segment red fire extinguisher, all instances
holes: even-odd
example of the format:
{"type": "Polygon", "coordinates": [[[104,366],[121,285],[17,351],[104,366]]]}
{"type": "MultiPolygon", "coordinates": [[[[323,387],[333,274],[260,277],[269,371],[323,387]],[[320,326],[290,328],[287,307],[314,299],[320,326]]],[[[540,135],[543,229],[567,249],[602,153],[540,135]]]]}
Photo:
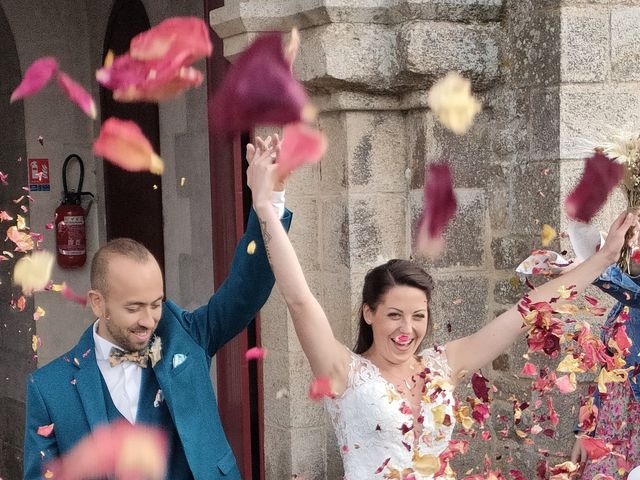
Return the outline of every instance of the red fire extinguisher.
{"type": "Polygon", "coordinates": [[[81,205],[82,195],[94,196],[89,192],[81,192],[84,178],[84,167],[82,159],[76,154],[71,154],[64,160],[62,174],[64,197],[62,202],[55,212],[55,223],[57,262],[61,268],[76,268],[84,265],[87,257],[86,248],[85,211],[81,205]],[[73,158],[79,162],[80,172],[77,191],[68,191],[66,172],[68,164],[73,158]]]}

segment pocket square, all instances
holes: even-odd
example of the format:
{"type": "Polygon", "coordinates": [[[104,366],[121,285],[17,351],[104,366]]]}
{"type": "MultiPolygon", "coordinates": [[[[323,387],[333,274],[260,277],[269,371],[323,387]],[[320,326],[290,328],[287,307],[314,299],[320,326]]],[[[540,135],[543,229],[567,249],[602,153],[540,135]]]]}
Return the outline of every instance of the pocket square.
{"type": "Polygon", "coordinates": [[[182,354],[175,354],[172,359],[172,365],[174,369],[176,368],[186,360],[186,355],[182,354]]]}

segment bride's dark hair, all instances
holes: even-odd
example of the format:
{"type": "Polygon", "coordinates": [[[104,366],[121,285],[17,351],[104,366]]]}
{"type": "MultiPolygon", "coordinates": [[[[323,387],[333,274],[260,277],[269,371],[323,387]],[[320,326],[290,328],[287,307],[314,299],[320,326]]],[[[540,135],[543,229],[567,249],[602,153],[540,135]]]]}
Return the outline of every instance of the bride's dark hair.
{"type": "Polygon", "coordinates": [[[426,294],[428,310],[427,321],[427,336],[432,330],[432,321],[430,313],[430,308],[433,286],[433,278],[421,268],[410,261],[399,259],[394,259],[372,269],[365,275],[361,305],[359,309],[359,327],[357,340],[353,351],[358,354],[362,354],[370,348],[373,343],[373,331],[371,325],[367,324],[364,318],[363,307],[367,304],[373,311],[377,308],[385,294],[394,286],[410,286],[421,290],[426,294]]]}

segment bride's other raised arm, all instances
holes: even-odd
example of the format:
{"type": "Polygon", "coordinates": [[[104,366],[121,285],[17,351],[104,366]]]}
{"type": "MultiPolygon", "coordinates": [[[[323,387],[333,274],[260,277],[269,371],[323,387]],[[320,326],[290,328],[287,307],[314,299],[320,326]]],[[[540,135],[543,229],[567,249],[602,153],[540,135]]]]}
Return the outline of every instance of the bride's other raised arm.
{"type": "MultiPolygon", "coordinates": [[[[459,378],[462,374],[472,372],[486,365],[507,349],[524,332],[522,318],[516,304],[472,335],[452,341],[447,346],[447,355],[454,379],[459,378]]],[[[617,261],[624,243],[627,230],[637,222],[637,215],[630,213],[622,213],[613,223],[610,228],[606,243],[600,250],[571,271],[540,286],[531,291],[528,296],[532,302],[547,302],[554,297],[558,297],[558,290],[563,286],[567,288],[573,286],[573,291],[582,292],[589,285],[608,267],[617,261]]]]}
{"type": "Polygon", "coordinates": [[[271,202],[271,194],[279,181],[278,165],[274,163],[275,156],[279,148],[279,140],[277,136],[273,147],[267,143],[258,138],[255,147],[250,144],[247,149],[247,159],[250,164],[247,174],[247,182],[252,191],[253,204],[260,221],[265,246],[276,280],[276,284],[288,307],[299,340],[315,377],[330,377],[335,393],[341,393],[346,386],[350,355],[347,349],[335,338],[328,320],[322,308],[310,290],[295,252],[287,235],[280,222],[271,202]]]}

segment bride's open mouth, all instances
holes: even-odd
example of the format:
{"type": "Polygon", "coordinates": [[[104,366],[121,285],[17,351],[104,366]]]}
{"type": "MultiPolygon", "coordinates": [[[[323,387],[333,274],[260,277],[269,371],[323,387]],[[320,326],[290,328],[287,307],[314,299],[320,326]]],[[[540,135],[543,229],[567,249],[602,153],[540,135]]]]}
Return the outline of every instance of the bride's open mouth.
{"type": "Polygon", "coordinates": [[[399,335],[391,339],[393,343],[402,348],[406,348],[407,347],[413,343],[415,339],[410,337],[409,335],[399,335]]]}

